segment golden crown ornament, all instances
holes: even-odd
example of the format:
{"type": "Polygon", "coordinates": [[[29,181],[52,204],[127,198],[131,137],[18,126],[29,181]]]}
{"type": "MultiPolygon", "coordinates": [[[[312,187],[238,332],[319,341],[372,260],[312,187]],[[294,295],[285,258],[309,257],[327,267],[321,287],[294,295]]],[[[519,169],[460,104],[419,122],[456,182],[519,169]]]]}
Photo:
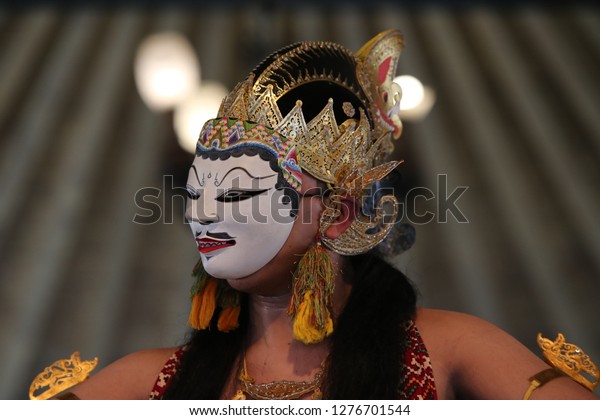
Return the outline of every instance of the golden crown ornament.
{"type": "MultiPolygon", "coordinates": [[[[322,234],[339,214],[342,197],[349,195],[361,201],[365,187],[383,178],[397,166],[399,162],[386,162],[393,149],[392,138],[398,138],[403,128],[399,118],[400,87],[392,81],[403,44],[403,38],[398,30],[389,30],[378,35],[367,43],[355,54],[338,44],[327,42],[304,42],[293,44],[274,53],[265,60],[225,98],[219,111],[219,117],[253,122],[270,129],[293,142],[300,167],[327,184],[331,191],[326,209],[321,219],[322,234]]],[[[378,204],[375,217],[371,218],[361,214],[343,234],[334,240],[322,235],[323,243],[341,255],[354,255],[366,252],[381,242],[391,230],[397,214],[397,202],[393,196],[384,196],[378,204]]]]}

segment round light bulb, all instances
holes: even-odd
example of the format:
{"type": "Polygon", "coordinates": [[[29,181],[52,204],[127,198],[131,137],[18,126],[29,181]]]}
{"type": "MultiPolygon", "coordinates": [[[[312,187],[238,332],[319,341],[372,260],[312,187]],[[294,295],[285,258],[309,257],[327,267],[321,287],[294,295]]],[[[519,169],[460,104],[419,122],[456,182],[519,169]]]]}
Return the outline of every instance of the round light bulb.
{"type": "Polygon", "coordinates": [[[149,108],[156,111],[162,111],[170,109],[183,100],[196,88],[200,81],[200,66],[193,47],[184,36],[176,32],[165,32],[151,35],[142,41],[139,47],[135,58],[134,71],[136,84],[140,95],[149,108]]]}
{"type": "Polygon", "coordinates": [[[402,90],[402,95],[400,103],[400,111],[416,108],[423,102],[425,95],[425,90],[423,85],[416,77],[409,75],[403,75],[395,78],[394,81],[399,84],[402,90]]]}
{"type": "Polygon", "coordinates": [[[223,85],[217,82],[207,81],[203,81],[193,94],[189,95],[186,99],[176,106],[174,116],[174,128],[177,135],[180,146],[186,151],[192,154],[195,153],[196,144],[201,130],[205,122],[216,117],[223,98],[227,95],[228,91],[223,85]]]}

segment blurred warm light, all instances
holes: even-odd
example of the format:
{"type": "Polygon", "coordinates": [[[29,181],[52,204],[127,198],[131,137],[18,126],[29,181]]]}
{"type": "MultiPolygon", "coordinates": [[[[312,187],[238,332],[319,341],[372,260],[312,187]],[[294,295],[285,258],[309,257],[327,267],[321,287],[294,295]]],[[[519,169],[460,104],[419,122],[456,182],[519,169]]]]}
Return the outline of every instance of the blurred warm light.
{"type": "Polygon", "coordinates": [[[393,80],[400,85],[402,89],[402,97],[400,103],[400,109],[403,110],[415,108],[420,105],[424,98],[424,86],[416,77],[409,75],[402,75],[393,80]]]}
{"type": "Polygon", "coordinates": [[[205,122],[208,120],[216,117],[222,100],[228,93],[227,88],[218,82],[210,81],[203,81],[196,91],[176,106],[174,117],[174,126],[180,146],[186,151],[192,154],[195,153],[196,143],[200,132],[205,122]]]}
{"type": "Polygon", "coordinates": [[[162,111],[170,109],[190,95],[200,82],[200,66],[193,47],[185,37],[176,32],[164,32],[151,35],[140,44],[135,59],[134,70],[136,84],[141,97],[151,110],[162,111]]]}
{"type": "Polygon", "coordinates": [[[419,120],[425,117],[431,109],[435,101],[435,92],[430,88],[424,85],[416,77],[409,75],[402,75],[394,78],[394,82],[399,84],[402,90],[402,95],[400,103],[400,117],[404,120],[419,120]]]}

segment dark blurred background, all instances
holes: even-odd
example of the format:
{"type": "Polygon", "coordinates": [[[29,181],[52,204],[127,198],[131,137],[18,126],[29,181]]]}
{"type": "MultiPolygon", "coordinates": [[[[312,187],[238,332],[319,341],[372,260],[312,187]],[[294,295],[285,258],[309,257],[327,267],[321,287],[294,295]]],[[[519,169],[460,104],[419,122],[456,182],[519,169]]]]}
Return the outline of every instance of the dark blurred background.
{"type": "Polygon", "coordinates": [[[432,111],[419,121],[408,121],[394,153],[403,160],[404,188],[425,187],[436,193],[436,199],[415,198],[418,214],[434,213],[433,222],[416,225],[416,245],[394,261],[421,290],[421,305],[471,313],[497,324],[540,355],[535,340],[538,331],[553,339],[561,331],[600,363],[600,77],[600,16],[598,8],[586,2],[370,2],[212,2],[38,2],[0,3],[0,348],[0,399],[26,398],[30,382],[45,366],[80,349],[83,358],[99,357],[101,367],[127,353],[145,348],[179,345],[185,333],[189,302],[190,272],[198,256],[190,232],[180,216],[182,203],[164,177],[171,174],[176,184],[185,178],[192,157],[177,144],[172,111],[152,112],[137,92],[133,71],[136,50],[147,35],[176,30],[190,41],[201,64],[202,80],[218,81],[230,89],[270,52],[298,40],[325,40],[339,42],[354,51],[383,29],[398,28],[404,33],[406,45],[397,74],[413,74],[436,93],[432,111]],[[161,193],[157,200],[166,216],[154,224],[134,224],[136,190],[150,187],[161,193]],[[469,223],[461,223],[437,207],[460,186],[469,187],[456,202],[469,223]]]}

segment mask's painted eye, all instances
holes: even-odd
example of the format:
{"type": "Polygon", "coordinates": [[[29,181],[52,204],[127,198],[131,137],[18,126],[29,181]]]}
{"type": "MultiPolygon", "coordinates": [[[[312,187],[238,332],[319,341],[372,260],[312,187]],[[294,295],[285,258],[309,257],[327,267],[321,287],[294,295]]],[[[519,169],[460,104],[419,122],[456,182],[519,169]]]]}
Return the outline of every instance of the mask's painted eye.
{"type": "Polygon", "coordinates": [[[230,189],[219,195],[216,199],[217,201],[226,203],[235,202],[246,200],[263,193],[269,190],[268,189],[250,190],[234,189],[230,189]]]}
{"type": "Polygon", "coordinates": [[[188,199],[195,200],[197,200],[200,196],[200,194],[192,188],[189,186],[186,187],[186,188],[188,199]]]}
{"type": "Polygon", "coordinates": [[[384,91],[382,95],[383,101],[387,103],[388,99],[388,92],[386,91],[384,91]]]}

